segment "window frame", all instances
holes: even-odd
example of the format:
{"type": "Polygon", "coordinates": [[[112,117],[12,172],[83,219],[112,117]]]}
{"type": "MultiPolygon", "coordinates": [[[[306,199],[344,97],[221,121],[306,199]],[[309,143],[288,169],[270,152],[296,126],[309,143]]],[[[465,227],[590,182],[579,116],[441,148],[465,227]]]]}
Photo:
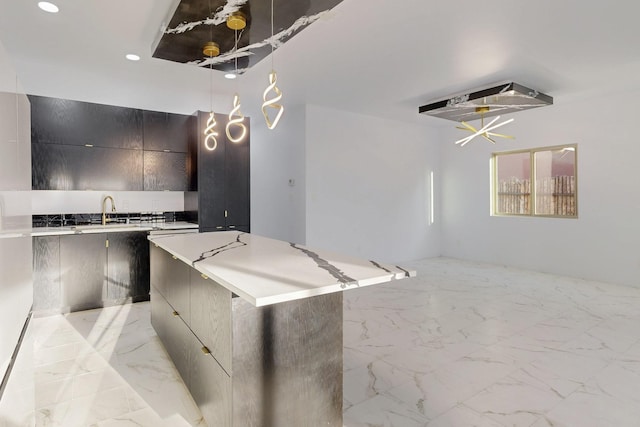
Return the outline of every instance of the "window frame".
{"type": "Polygon", "coordinates": [[[578,219],[578,144],[568,144],[526,149],[513,150],[500,152],[493,152],[491,155],[491,187],[490,191],[491,197],[490,206],[491,212],[491,216],[504,217],[530,217],[553,218],[574,219],[578,219]],[[541,214],[536,213],[536,202],[537,198],[535,154],[539,152],[563,150],[562,149],[572,148],[575,156],[574,163],[574,191],[573,195],[574,199],[575,215],[541,214]],[[530,209],[530,213],[503,213],[497,212],[498,197],[499,197],[498,191],[499,187],[498,182],[498,169],[497,160],[499,156],[523,153],[529,153],[530,169],[530,199],[529,203],[530,209]]]}

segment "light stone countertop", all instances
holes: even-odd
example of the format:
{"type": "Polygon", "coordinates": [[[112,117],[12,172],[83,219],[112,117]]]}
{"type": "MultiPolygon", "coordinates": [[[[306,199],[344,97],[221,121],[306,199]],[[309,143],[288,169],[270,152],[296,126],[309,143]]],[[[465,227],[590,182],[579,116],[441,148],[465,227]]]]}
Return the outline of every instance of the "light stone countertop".
{"type": "Polygon", "coordinates": [[[147,222],[126,224],[124,223],[113,223],[102,226],[101,224],[90,225],[55,227],[35,227],[25,232],[29,233],[33,236],[49,236],[62,235],[83,234],[123,232],[132,231],[172,230],[197,229],[199,224],[180,221],[175,222],[153,223],[147,223],[147,222]]]}
{"type": "Polygon", "coordinates": [[[158,236],[148,236],[149,240],[255,306],[262,306],[392,281],[417,275],[415,271],[327,251],[310,249],[304,246],[236,231],[158,236]]]}

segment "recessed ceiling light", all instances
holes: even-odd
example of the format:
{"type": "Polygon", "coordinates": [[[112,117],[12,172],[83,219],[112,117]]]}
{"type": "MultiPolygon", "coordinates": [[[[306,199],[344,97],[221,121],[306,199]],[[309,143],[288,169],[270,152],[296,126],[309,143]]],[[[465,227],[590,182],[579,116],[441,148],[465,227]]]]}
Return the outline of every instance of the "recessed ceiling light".
{"type": "Polygon", "coordinates": [[[42,1],[38,3],[38,7],[47,12],[52,13],[57,13],[59,10],[58,6],[50,2],[42,1]]]}
{"type": "Polygon", "coordinates": [[[238,76],[234,73],[226,73],[224,76],[225,78],[230,79],[234,79],[238,76]]]}
{"type": "Polygon", "coordinates": [[[129,60],[132,61],[136,61],[140,60],[140,56],[135,54],[128,54],[124,57],[129,60]]]}

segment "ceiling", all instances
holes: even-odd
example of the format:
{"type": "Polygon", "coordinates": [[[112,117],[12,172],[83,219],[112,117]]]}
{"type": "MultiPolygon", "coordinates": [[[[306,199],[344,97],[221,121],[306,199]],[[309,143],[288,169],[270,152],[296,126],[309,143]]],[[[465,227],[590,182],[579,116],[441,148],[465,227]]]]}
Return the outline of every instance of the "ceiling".
{"type": "Polygon", "coordinates": [[[153,57],[184,63],[189,63],[213,69],[241,74],[246,69],[259,62],[271,53],[271,48],[275,49],[318,19],[326,12],[338,4],[342,0],[314,0],[298,1],[276,0],[181,0],[167,21],[168,24],[157,44],[153,45],[153,57]],[[218,53],[212,54],[203,51],[203,47],[211,41],[217,45],[218,53]],[[235,28],[233,19],[242,19],[242,23],[235,28]],[[274,13],[272,17],[271,10],[272,4],[274,13]],[[273,18],[273,36],[271,25],[273,18]]]}
{"type": "MultiPolygon", "coordinates": [[[[605,91],[622,93],[629,88],[640,88],[640,33],[637,29],[640,3],[629,0],[615,2],[572,0],[543,0],[525,4],[511,0],[460,1],[410,0],[344,0],[277,50],[273,59],[285,105],[309,103],[352,112],[421,123],[450,126],[448,121],[417,114],[419,106],[508,80],[553,96],[555,104],[605,91]]],[[[25,90],[30,93],[150,109],[187,113],[210,108],[209,70],[152,57],[152,47],[169,12],[177,6],[176,0],[57,0],[61,12],[53,15],[40,12],[34,0],[0,0],[0,41],[11,56],[25,90]],[[123,59],[128,52],[140,53],[142,60],[136,63],[123,59]]],[[[254,65],[235,81],[225,80],[222,72],[214,71],[214,109],[228,112],[228,99],[237,90],[243,97],[246,115],[258,110],[272,64],[270,57],[254,65]]]]}

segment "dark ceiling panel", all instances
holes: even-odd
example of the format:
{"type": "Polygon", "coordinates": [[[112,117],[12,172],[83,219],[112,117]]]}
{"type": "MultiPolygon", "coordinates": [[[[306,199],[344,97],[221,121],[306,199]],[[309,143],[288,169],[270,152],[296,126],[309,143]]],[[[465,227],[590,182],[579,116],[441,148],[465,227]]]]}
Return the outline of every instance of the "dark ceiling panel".
{"type": "Polygon", "coordinates": [[[442,100],[419,107],[419,113],[455,121],[470,121],[524,110],[553,104],[553,98],[545,94],[518,84],[511,82],[442,100]]]}
{"type": "MultiPolygon", "coordinates": [[[[202,52],[204,44],[214,40],[220,47],[220,56],[214,59],[213,69],[231,71],[235,69],[235,57],[238,56],[238,68],[240,72],[256,64],[271,53],[271,46],[266,42],[271,36],[271,0],[181,0],[162,35],[155,47],[153,57],[181,63],[194,63],[201,66],[210,66],[204,61],[208,58],[202,52]],[[226,26],[226,18],[233,12],[240,12],[246,17],[247,25],[245,29],[237,31],[239,56],[234,54],[236,32],[226,26]],[[244,54],[246,50],[250,51],[250,55],[244,54]]],[[[284,43],[343,0],[274,0],[274,33],[281,35],[276,39],[278,44],[284,43]]]]}

